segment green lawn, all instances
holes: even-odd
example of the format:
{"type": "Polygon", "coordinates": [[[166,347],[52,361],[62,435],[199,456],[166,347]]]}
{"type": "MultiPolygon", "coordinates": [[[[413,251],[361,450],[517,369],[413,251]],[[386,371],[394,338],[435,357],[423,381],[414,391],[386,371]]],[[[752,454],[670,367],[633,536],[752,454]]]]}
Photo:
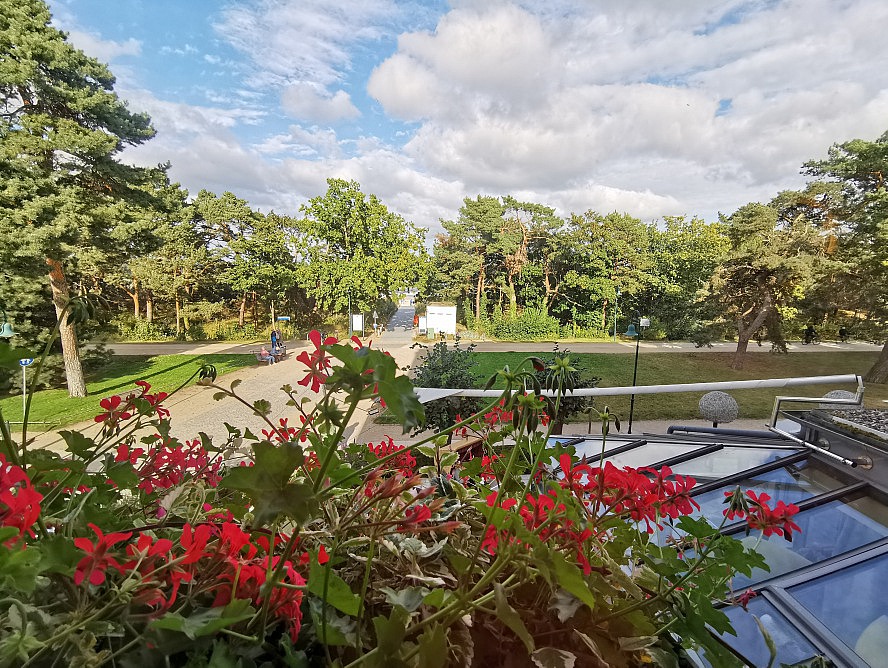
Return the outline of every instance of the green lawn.
{"type": "MultiPolygon", "coordinates": [[[[639,359],[637,385],[647,385],[704,382],[844,374],[864,374],[878,358],[879,352],[844,352],[792,353],[785,355],[759,353],[749,354],[743,371],[729,369],[733,353],[692,352],[688,353],[642,353],[639,359]]],[[[849,385],[814,385],[789,388],[729,391],[739,404],[741,418],[768,418],[773,407],[774,397],[779,395],[820,396],[833,389],[855,389],[849,385]]],[[[634,419],[676,419],[697,417],[697,404],[703,393],[674,393],[655,395],[636,395],[634,419]]],[[[575,365],[584,370],[585,375],[601,377],[600,387],[628,386],[632,384],[634,355],[618,354],[572,354],[575,365]]],[[[527,353],[487,353],[475,352],[475,372],[480,387],[492,373],[506,365],[513,369],[526,357],[527,353]]],[[[888,399],[888,385],[869,384],[866,389],[865,402],[870,407],[887,407],[881,400],[888,399]]],[[[623,418],[628,417],[630,398],[626,397],[602,397],[595,400],[598,407],[606,405],[623,418]]]]}
{"type": "MultiPolygon", "coordinates": [[[[153,391],[171,391],[184,382],[204,363],[214,365],[220,375],[257,363],[253,355],[223,354],[210,354],[199,356],[188,355],[134,356],[114,356],[110,363],[86,378],[89,396],[85,398],[70,398],[64,389],[43,390],[37,393],[32,400],[29,418],[29,430],[46,430],[89,419],[100,413],[99,402],[103,397],[113,395],[133,387],[136,380],[144,380],[150,383],[153,391]],[[44,421],[50,424],[36,424],[44,421]]],[[[13,422],[22,420],[22,399],[21,394],[0,399],[0,408],[4,419],[13,422]]]]}

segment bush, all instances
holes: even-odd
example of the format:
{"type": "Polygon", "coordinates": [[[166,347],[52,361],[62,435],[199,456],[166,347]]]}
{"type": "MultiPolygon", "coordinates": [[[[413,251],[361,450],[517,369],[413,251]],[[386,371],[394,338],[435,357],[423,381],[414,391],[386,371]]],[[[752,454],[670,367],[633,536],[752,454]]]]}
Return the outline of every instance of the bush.
{"type": "Polygon", "coordinates": [[[116,329],[118,337],[124,341],[163,341],[175,338],[174,331],[166,324],[158,321],[150,322],[144,319],[138,319],[128,313],[119,315],[112,319],[111,323],[116,329]]]}
{"type": "MultiPolygon", "coordinates": [[[[425,354],[418,365],[412,369],[413,383],[418,387],[437,388],[474,388],[475,380],[472,371],[474,364],[472,352],[475,346],[471,345],[461,349],[459,336],[451,349],[446,342],[436,343],[430,348],[422,344],[413,344],[425,350],[425,354]]],[[[457,421],[457,416],[469,416],[479,408],[479,400],[456,397],[449,397],[430,402],[425,405],[425,421],[417,432],[427,428],[443,431],[453,426],[457,421]]]]}
{"type": "Polygon", "coordinates": [[[496,339],[511,341],[535,341],[556,338],[560,335],[560,326],[556,318],[549,315],[543,308],[525,308],[514,317],[500,312],[494,313],[489,322],[485,324],[485,333],[496,339]]]}

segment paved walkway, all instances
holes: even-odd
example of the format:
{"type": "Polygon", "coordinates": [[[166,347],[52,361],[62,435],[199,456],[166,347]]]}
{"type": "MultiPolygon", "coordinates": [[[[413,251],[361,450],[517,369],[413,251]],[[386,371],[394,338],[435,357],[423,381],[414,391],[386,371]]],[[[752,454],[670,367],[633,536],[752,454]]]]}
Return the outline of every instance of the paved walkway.
{"type": "MultiPolygon", "coordinates": [[[[269,426],[263,419],[253,414],[252,408],[231,398],[215,401],[213,397],[217,390],[199,386],[188,387],[164,404],[172,411],[172,434],[182,439],[196,438],[199,432],[205,432],[217,441],[226,437],[225,423],[248,428],[258,435],[269,426]]],[[[291,341],[287,343],[290,354],[286,360],[270,366],[264,364],[240,369],[219,378],[219,384],[228,387],[235,378],[242,381],[236,392],[250,403],[262,397],[270,402],[273,422],[277,424],[279,418],[287,418],[292,426],[300,426],[298,409],[286,405],[287,397],[280,388],[287,383],[297,390],[300,396],[314,396],[297,384],[304,375],[304,366],[295,360],[300,351],[312,347],[307,341],[291,341]]],[[[405,305],[397,310],[382,335],[365,337],[373,346],[391,353],[401,367],[413,366],[420,350],[413,347],[413,308],[405,305]]],[[[247,354],[259,344],[205,343],[178,343],[111,343],[107,347],[120,355],[205,354],[247,354]]],[[[404,442],[397,425],[376,425],[368,414],[370,402],[364,402],[346,434],[349,440],[378,441],[389,436],[404,442]]],[[[696,348],[688,342],[643,342],[639,345],[642,352],[731,352],[734,348],[734,343],[718,343],[712,348],[696,348]]],[[[792,352],[881,350],[881,346],[860,342],[812,345],[789,344],[792,352]]],[[[482,351],[548,352],[553,343],[513,343],[479,342],[476,349],[482,351]]],[[[634,353],[633,342],[565,344],[574,352],[634,353]]],[[[633,432],[662,433],[672,423],[707,425],[703,420],[678,420],[674,421],[635,422],[633,432]]],[[[36,446],[62,450],[65,445],[54,432],[37,435],[36,446]]],[[[65,427],[91,434],[99,429],[91,421],[65,427]]],[[[732,422],[738,428],[761,428],[762,420],[732,422]]],[[[568,433],[586,433],[585,424],[566,425],[568,433]]],[[[769,347],[752,345],[749,352],[767,352],[769,347]]]]}

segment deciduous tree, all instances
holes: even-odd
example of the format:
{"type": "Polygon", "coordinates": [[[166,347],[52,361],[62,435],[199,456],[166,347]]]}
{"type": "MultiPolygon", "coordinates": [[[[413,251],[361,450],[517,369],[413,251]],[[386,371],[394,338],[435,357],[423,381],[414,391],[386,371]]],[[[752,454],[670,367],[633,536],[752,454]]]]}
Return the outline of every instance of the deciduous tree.
{"type": "MultiPolygon", "coordinates": [[[[806,172],[841,186],[843,198],[840,205],[832,210],[844,226],[839,230],[840,242],[840,254],[848,260],[848,277],[860,288],[856,292],[858,306],[869,312],[872,317],[883,320],[888,316],[888,183],[888,131],[875,141],[855,140],[831,146],[826,160],[812,161],[805,165],[806,172]]],[[[866,380],[879,383],[888,383],[888,341],[886,341],[879,359],[866,375],[866,380]]]]}
{"type": "Polygon", "coordinates": [[[300,281],[322,309],[333,311],[345,310],[349,302],[356,308],[371,310],[380,296],[390,297],[399,289],[405,288],[415,283],[427,264],[422,231],[391,211],[374,195],[365,196],[357,182],[331,178],[327,180],[328,189],[325,195],[315,197],[302,207],[304,218],[296,223],[300,234],[296,239],[296,248],[301,263],[299,267],[300,281]]]}

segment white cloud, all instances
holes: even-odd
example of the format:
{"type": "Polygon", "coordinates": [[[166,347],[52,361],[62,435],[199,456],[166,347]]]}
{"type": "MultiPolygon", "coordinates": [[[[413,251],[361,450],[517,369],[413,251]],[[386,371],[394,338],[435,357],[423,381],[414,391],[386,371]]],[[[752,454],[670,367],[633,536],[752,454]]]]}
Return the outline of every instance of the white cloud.
{"type": "Polygon", "coordinates": [[[346,0],[334,3],[323,0],[306,0],[294,3],[283,0],[259,0],[249,3],[230,4],[222,13],[222,19],[214,26],[219,36],[247,56],[255,67],[253,82],[257,85],[287,84],[296,81],[306,81],[325,88],[342,81],[342,72],[350,67],[352,61],[351,46],[359,42],[377,39],[384,33],[379,26],[392,16],[396,10],[394,3],[386,0],[346,0]]]}
{"type": "Polygon", "coordinates": [[[352,103],[348,94],[342,90],[336,91],[332,96],[318,91],[312,84],[298,83],[291,85],[284,89],[282,96],[282,105],[285,112],[294,117],[304,120],[323,122],[328,122],[356,117],[361,114],[352,103]]]}
{"type": "Polygon", "coordinates": [[[69,41],[83,51],[93,57],[104,63],[109,63],[122,56],[139,56],[141,52],[141,42],[133,38],[120,42],[112,40],[104,40],[94,34],[78,30],[69,30],[69,41]]]}
{"type": "MultiPolygon", "coordinates": [[[[607,2],[603,0],[451,0],[449,8],[429,23],[430,6],[414,0],[303,0],[246,0],[227,4],[214,26],[219,38],[240,53],[249,65],[209,54],[203,58],[224,72],[249,73],[230,89],[205,89],[208,106],[190,106],[138,91],[123,95],[153,116],[159,137],[127,155],[146,162],[173,161],[173,176],[193,189],[231,190],[258,206],[294,213],[306,198],[325,192],[327,177],[353,178],[409,220],[438,231],[438,218],[453,219],[465,196],[510,194],[556,207],[560,213],[621,210],[648,220],[672,214],[700,215],[710,219],[750,201],[766,201],[782,189],[804,185],[801,163],[824,155],[830,144],[858,137],[874,139],[888,128],[888,69],[883,67],[888,6],[884,0],[710,0],[607,2]],[[402,25],[434,25],[434,29],[405,31],[402,25]],[[380,106],[366,106],[363,87],[380,106]],[[356,77],[373,68],[365,82],[356,77]]],[[[86,49],[95,55],[103,49],[107,60],[139,47],[132,42],[102,42],[86,49]]]]}

